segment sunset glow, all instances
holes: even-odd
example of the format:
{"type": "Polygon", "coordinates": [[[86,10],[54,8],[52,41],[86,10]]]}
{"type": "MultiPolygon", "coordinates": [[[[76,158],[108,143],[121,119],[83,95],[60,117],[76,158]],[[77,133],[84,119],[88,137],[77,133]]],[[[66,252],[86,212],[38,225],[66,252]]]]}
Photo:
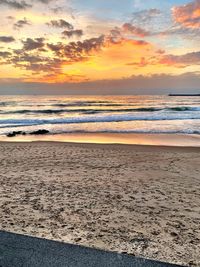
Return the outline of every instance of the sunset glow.
{"type": "MultiPolygon", "coordinates": [[[[182,75],[187,76],[188,84],[195,79],[199,79],[200,53],[199,49],[200,13],[200,1],[171,0],[164,3],[157,1],[149,1],[145,5],[140,1],[133,1],[127,0],[117,4],[113,1],[85,1],[73,0],[67,1],[59,0],[55,1],[47,0],[27,1],[15,0],[0,0],[1,12],[0,47],[0,88],[10,84],[31,84],[35,83],[48,84],[79,84],[92,83],[106,81],[110,83],[123,82],[130,87],[130,81],[134,76],[133,87],[135,88],[140,85],[140,80],[149,79],[153,81],[156,77],[165,75],[165,79],[178,78],[182,75]]],[[[167,82],[163,81],[163,88],[167,87],[167,82]]]]}

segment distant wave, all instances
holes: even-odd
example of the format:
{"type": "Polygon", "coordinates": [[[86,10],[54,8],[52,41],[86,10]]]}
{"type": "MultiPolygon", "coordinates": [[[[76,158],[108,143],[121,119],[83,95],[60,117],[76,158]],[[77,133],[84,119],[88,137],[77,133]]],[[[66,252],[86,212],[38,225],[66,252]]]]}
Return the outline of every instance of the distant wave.
{"type": "Polygon", "coordinates": [[[200,130],[188,130],[190,129],[184,130],[113,130],[107,129],[109,130],[97,130],[93,131],[81,130],[66,130],[60,131],[50,132],[50,134],[60,134],[77,133],[120,133],[136,133],[157,134],[191,134],[200,135],[200,130]]]}
{"type": "Polygon", "coordinates": [[[10,111],[4,111],[0,110],[0,114],[7,114],[5,115],[14,114],[54,114],[69,113],[73,113],[77,112],[87,114],[92,114],[110,112],[114,112],[112,113],[118,112],[116,113],[123,112],[149,112],[158,111],[162,109],[150,108],[138,108],[136,109],[132,108],[130,109],[122,109],[118,110],[108,109],[49,109],[33,110],[29,109],[10,111]]]}
{"type": "Polygon", "coordinates": [[[200,111],[200,107],[170,107],[172,108],[167,108],[167,110],[178,111],[200,111]]]}
{"type": "Polygon", "coordinates": [[[54,132],[50,132],[50,134],[59,134],[76,133],[138,133],[159,134],[193,134],[200,135],[200,130],[180,130],[113,130],[107,129],[109,130],[97,130],[93,131],[81,130],[71,130],[71,131],[66,130],[54,132]]]}
{"type": "Polygon", "coordinates": [[[115,122],[138,121],[158,121],[169,120],[167,121],[174,120],[199,120],[200,118],[200,112],[194,112],[186,111],[188,112],[176,113],[178,112],[170,113],[163,112],[157,113],[148,113],[144,114],[140,113],[136,113],[132,114],[133,113],[121,114],[112,114],[104,115],[106,114],[90,115],[85,115],[74,117],[61,118],[37,119],[1,119],[0,122],[0,128],[9,127],[8,125],[19,126],[43,125],[50,124],[63,124],[86,123],[115,122]]]}
{"type": "Polygon", "coordinates": [[[48,109],[44,110],[23,110],[7,111],[0,111],[0,114],[5,114],[7,115],[12,114],[56,114],[68,112],[74,112],[71,110],[61,110],[63,109],[55,110],[51,109],[48,109]]]}
{"type": "MultiPolygon", "coordinates": [[[[86,106],[107,107],[123,107],[124,105],[124,103],[120,104],[116,103],[94,103],[82,102],[80,103],[69,103],[63,104],[65,103],[57,104],[53,104],[50,106],[59,107],[74,107],[83,106],[88,107],[86,106]]],[[[133,104],[128,104],[125,106],[133,106],[133,104]]]]}
{"type": "Polygon", "coordinates": [[[14,114],[56,114],[69,113],[73,113],[77,112],[85,114],[91,114],[104,113],[108,112],[115,113],[135,112],[147,112],[166,111],[171,111],[178,112],[191,111],[195,112],[196,111],[200,111],[200,107],[173,107],[159,108],[150,107],[146,108],[126,108],[117,110],[109,109],[80,109],[82,108],[74,109],[43,109],[35,110],[27,109],[10,111],[6,111],[0,110],[0,114],[7,114],[5,115],[14,114]]]}
{"type": "MultiPolygon", "coordinates": [[[[55,103],[51,101],[47,101],[49,102],[39,103],[35,103],[34,106],[39,107],[44,107],[48,106],[53,107],[72,107],[91,106],[100,106],[98,107],[105,106],[105,107],[109,106],[113,107],[124,106],[124,103],[115,103],[111,101],[75,101],[73,102],[69,101],[65,103],[55,103]]],[[[0,101],[0,107],[11,106],[17,106],[20,101],[0,101]]],[[[22,102],[21,101],[21,105],[26,107],[30,107],[34,105],[32,103],[22,102]]],[[[133,106],[133,104],[128,104],[127,102],[127,106],[133,106]]]]}

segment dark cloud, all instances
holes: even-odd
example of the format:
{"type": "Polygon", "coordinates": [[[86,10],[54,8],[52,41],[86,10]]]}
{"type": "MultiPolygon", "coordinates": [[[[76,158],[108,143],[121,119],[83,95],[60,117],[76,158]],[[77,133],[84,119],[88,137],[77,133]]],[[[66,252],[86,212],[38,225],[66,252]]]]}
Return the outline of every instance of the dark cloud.
{"type": "Polygon", "coordinates": [[[47,44],[47,47],[52,51],[58,56],[65,58],[66,61],[71,62],[80,61],[86,59],[89,53],[95,50],[96,51],[100,49],[104,44],[104,37],[103,35],[96,38],[87,39],[83,41],[71,42],[66,45],[60,42],[56,44],[47,44]]]}
{"type": "Polygon", "coordinates": [[[6,58],[10,56],[11,55],[12,55],[10,52],[6,51],[0,51],[0,57],[2,58],[6,58]]]}
{"type": "Polygon", "coordinates": [[[33,62],[29,64],[24,65],[24,68],[27,70],[31,71],[35,73],[40,73],[41,71],[43,72],[50,73],[54,73],[54,75],[61,73],[61,66],[62,60],[61,60],[57,58],[42,58],[41,57],[40,62],[33,62]]]}
{"type": "Polygon", "coordinates": [[[39,55],[31,55],[27,53],[22,50],[14,50],[15,54],[12,58],[12,63],[19,64],[23,62],[32,63],[30,64],[34,63],[38,63],[44,61],[44,57],[43,57],[39,55]]]}
{"type": "Polygon", "coordinates": [[[69,6],[66,6],[66,2],[64,6],[58,6],[49,8],[56,14],[63,13],[68,14],[74,21],[75,17],[74,14],[76,11],[76,10],[69,6]]]}
{"type": "MultiPolygon", "coordinates": [[[[111,44],[115,44],[114,39],[112,39],[107,36],[102,35],[95,38],[86,39],[82,41],[78,41],[70,42],[66,45],[64,42],[52,43],[46,43],[44,38],[27,38],[26,40],[22,40],[23,47],[17,50],[13,50],[11,55],[8,55],[8,58],[5,57],[3,63],[12,65],[15,67],[23,69],[30,71],[35,74],[42,72],[50,74],[51,73],[58,74],[62,74],[62,67],[65,63],[65,65],[88,60],[88,59],[103,47],[109,43],[111,44]],[[48,50],[52,51],[54,55],[49,57],[45,55],[48,50]]],[[[143,40],[128,40],[134,45],[141,46],[145,46],[150,44],[143,40]]],[[[145,58],[139,63],[142,65],[146,64],[145,58]]],[[[122,42],[126,39],[122,38],[118,42],[122,42]]]]}
{"type": "Polygon", "coordinates": [[[111,29],[109,34],[107,38],[109,38],[107,39],[113,43],[117,43],[121,41],[122,37],[122,29],[118,27],[114,27],[116,28],[111,29]]]}
{"type": "Polygon", "coordinates": [[[62,61],[63,63],[63,60],[58,58],[52,57],[52,58],[44,56],[43,56],[39,53],[34,54],[35,50],[31,51],[28,53],[23,49],[19,50],[14,50],[12,56],[8,59],[6,63],[25,70],[31,71],[35,74],[40,72],[44,72],[51,73],[51,72],[58,73],[60,72],[61,64],[62,61]]]}
{"type": "Polygon", "coordinates": [[[186,67],[192,65],[200,65],[200,51],[196,52],[188,53],[187,54],[181,55],[166,55],[161,59],[160,63],[162,64],[171,65],[176,65],[180,67],[186,67]]]}
{"type": "Polygon", "coordinates": [[[55,13],[56,14],[57,14],[63,11],[63,7],[54,7],[50,9],[55,13]]]}
{"type": "Polygon", "coordinates": [[[111,29],[107,37],[112,43],[116,43],[121,42],[122,39],[127,39],[127,35],[131,35],[135,37],[139,37],[142,38],[150,36],[154,34],[155,33],[151,33],[151,32],[139,27],[137,27],[133,25],[130,23],[125,23],[120,27],[116,27],[112,29],[111,29]]]}
{"type": "Polygon", "coordinates": [[[109,34],[106,36],[106,40],[111,43],[114,44],[120,43],[126,40],[132,42],[134,45],[141,46],[150,44],[144,40],[135,40],[131,38],[127,38],[127,34],[132,35],[131,37],[135,36],[143,38],[143,37],[150,36],[151,34],[150,32],[144,31],[146,30],[134,26],[129,23],[124,23],[121,28],[117,27],[113,28],[115,29],[110,30],[109,34]]]}
{"type": "Polygon", "coordinates": [[[31,5],[26,2],[22,0],[23,1],[11,0],[0,0],[0,5],[4,5],[10,7],[10,8],[19,9],[19,10],[21,9],[25,9],[31,7],[31,5]]]}
{"type": "Polygon", "coordinates": [[[139,27],[137,27],[133,25],[130,23],[126,23],[124,24],[123,24],[122,28],[124,32],[133,34],[134,36],[143,37],[150,36],[151,34],[150,32],[143,29],[139,27]]]}
{"type": "Polygon", "coordinates": [[[69,31],[66,30],[62,32],[63,35],[69,38],[74,37],[74,36],[77,37],[81,37],[83,34],[83,30],[79,29],[75,30],[67,30],[69,31]]]}
{"type": "Polygon", "coordinates": [[[29,38],[23,41],[23,48],[18,50],[13,50],[13,54],[10,56],[6,62],[6,64],[10,64],[18,68],[24,69],[30,71],[31,71],[35,74],[42,72],[54,75],[62,73],[61,69],[63,64],[71,64],[75,62],[87,60],[89,54],[96,50],[100,49],[104,42],[104,36],[99,36],[101,37],[88,39],[81,42],[71,42],[68,44],[61,43],[53,44],[45,43],[43,38],[37,38],[33,39],[29,38]],[[43,56],[42,50],[46,51],[46,48],[54,52],[54,56],[52,57],[43,56]]]}
{"type": "Polygon", "coordinates": [[[18,9],[18,10],[30,8],[33,6],[31,5],[36,3],[34,2],[39,2],[44,4],[48,4],[54,0],[31,0],[32,4],[30,4],[26,1],[22,0],[0,0],[0,5],[2,5],[6,6],[10,8],[18,9]]]}
{"type": "Polygon", "coordinates": [[[13,27],[15,28],[13,29],[18,29],[18,30],[22,28],[27,25],[31,25],[31,23],[25,18],[20,20],[19,20],[15,23],[14,23],[13,27]]]}
{"type": "Polygon", "coordinates": [[[2,53],[2,56],[4,56],[4,60],[3,64],[9,64],[15,67],[23,69],[30,71],[35,74],[42,72],[55,75],[58,74],[62,74],[61,68],[63,64],[71,64],[75,62],[87,60],[89,55],[103,46],[104,42],[104,36],[99,36],[101,37],[88,39],[83,41],[71,42],[67,44],[61,42],[56,44],[46,43],[44,38],[33,38],[35,39],[28,38],[22,42],[24,46],[20,49],[12,51],[12,54],[2,53]],[[48,51],[49,50],[54,51],[54,56],[48,57],[44,52],[48,51]]]}
{"type": "Polygon", "coordinates": [[[63,47],[64,49],[64,44],[60,42],[56,44],[47,43],[47,47],[52,51],[55,52],[56,55],[61,55],[62,53],[63,47]]]}
{"type": "Polygon", "coordinates": [[[8,43],[13,42],[15,41],[14,37],[10,36],[0,36],[0,42],[8,43]]]}
{"type": "Polygon", "coordinates": [[[104,44],[104,37],[103,35],[96,38],[92,38],[84,40],[85,41],[71,42],[64,47],[64,51],[63,51],[65,56],[72,59],[79,59],[87,57],[87,56],[90,52],[99,50],[104,44]]]}
{"type": "Polygon", "coordinates": [[[28,38],[24,41],[22,41],[23,45],[23,50],[28,51],[29,51],[42,48],[45,46],[45,42],[44,44],[45,39],[43,38],[36,38],[34,39],[28,38]]]}
{"type": "Polygon", "coordinates": [[[52,20],[48,23],[46,24],[49,26],[57,28],[67,28],[69,30],[73,30],[73,28],[74,30],[73,25],[66,21],[62,19],[58,20],[52,20]]]}

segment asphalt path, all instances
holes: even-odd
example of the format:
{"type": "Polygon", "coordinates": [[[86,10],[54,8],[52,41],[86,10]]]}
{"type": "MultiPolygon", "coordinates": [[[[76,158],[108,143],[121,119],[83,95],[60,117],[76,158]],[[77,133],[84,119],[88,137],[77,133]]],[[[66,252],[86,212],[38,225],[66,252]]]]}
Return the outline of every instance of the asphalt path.
{"type": "Polygon", "coordinates": [[[47,240],[21,235],[0,231],[0,267],[144,267],[174,267],[179,265],[173,265],[129,256],[125,254],[121,254],[94,249],[81,246],[47,240]]]}

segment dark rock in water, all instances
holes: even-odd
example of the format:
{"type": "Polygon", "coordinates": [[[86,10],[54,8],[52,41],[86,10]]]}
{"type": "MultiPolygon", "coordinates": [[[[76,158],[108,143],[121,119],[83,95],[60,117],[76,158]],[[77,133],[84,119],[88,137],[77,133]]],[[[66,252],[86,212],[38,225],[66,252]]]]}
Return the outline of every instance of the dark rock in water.
{"type": "Polygon", "coordinates": [[[48,130],[42,129],[43,130],[39,130],[29,133],[32,135],[42,135],[47,134],[50,132],[48,130]]]}
{"type": "Polygon", "coordinates": [[[17,135],[23,134],[22,133],[22,131],[14,131],[13,133],[17,135]]]}
{"type": "Polygon", "coordinates": [[[14,136],[18,135],[22,134],[22,131],[14,131],[11,133],[7,134],[7,137],[16,137],[14,136]]]}
{"type": "MultiPolygon", "coordinates": [[[[7,137],[14,137],[18,135],[24,135],[28,134],[25,132],[19,131],[15,131],[11,133],[9,133],[8,132],[7,137]]],[[[34,135],[47,134],[50,132],[47,130],[42,129],[42,130],[35,131],[30,133],[30,134],[34,135]]]]}
{"type": "Polygon", "coordinates": [[[200,96],[200,94],[170,94],[167,96],[187,96],[185,97],[190,96],[200,96]]]}
{"type": "MultiPolygon", "coordinates": [[[[50,133],[48,132],[50,131],[43,129],[41,129],[30,133],[30,135],[42,135],[50,133]]],[[[7,134],[7,137],[14,137],[18,135],[25,135],[28,133],[21,131],[14,131],[12,132],[7,134]]]]}
{"type": "Polygon", "coordinates": [[[9,133],[8,132],[7,137],[15,137],[17,135],[14,133],[9,133]]]}

